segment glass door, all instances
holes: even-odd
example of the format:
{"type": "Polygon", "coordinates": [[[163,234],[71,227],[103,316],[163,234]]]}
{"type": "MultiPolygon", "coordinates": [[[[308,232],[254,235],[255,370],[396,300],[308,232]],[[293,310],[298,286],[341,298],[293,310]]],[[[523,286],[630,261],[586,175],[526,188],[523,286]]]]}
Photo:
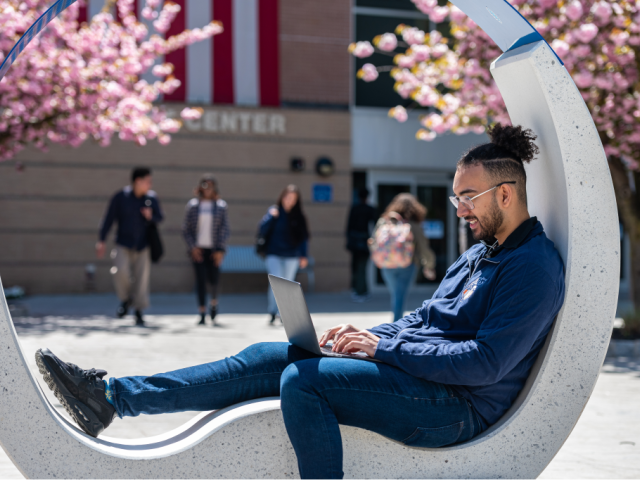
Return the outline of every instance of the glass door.
{"type": "Polygon", "coordinates": [[[436,256],[436,280],[430,281],[425,278],[421,271],[418,272],[416,284],[439,283],[444,277],[449,264],[448,245],[449,247],[449,221],[448,204],[449,204],[447,187],[443,186],[435,186],[417,185],[417,198],[419,202],[427,208],[427,216],[422,225],[425,236],[428,238],[430,247],[434,252],[436,256]]]}

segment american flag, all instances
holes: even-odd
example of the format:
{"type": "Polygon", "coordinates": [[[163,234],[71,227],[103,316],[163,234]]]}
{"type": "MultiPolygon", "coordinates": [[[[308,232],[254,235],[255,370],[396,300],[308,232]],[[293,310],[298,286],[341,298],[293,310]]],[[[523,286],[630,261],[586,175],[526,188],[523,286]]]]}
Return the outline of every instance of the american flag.
{"type": "MultiPolygon", "coordinates": [[[[214,19],[223,23],[224,32],[213,37],[168,54],[164,60],[175,65],[174,75],[182,84],[173,94],[163,96],[165,101],[211,104],[232,104],[250,106],[279,106],[278,0],[172,0],[182,7],[166,35],[171,36],[187,29],[202,27],[214,19]]],[[[80,8],[80,21],[85,21],[101,11],[104,6],[104,0],[87,0],[85,5],[80,8]]],[[[145,0],[135,0],[134,11],[138,12],[138,18],[153,30],[151,23],[144,19],[140,13],[145,4],[145,0]]]]}

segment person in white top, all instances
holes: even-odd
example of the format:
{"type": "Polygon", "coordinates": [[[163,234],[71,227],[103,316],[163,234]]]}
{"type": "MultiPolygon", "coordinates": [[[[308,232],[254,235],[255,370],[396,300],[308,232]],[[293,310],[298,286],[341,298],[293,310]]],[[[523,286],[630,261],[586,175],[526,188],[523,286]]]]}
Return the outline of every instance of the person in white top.
{"type": "Polygon", "coordinates": [[[229,233],[227,210],[227,205],[225,201],[219,198],[217,183],[212,174],[204,174],[195,190],[197,197],[192,199],[187,204],[183,226],[183,236],[189,248],[189,254],[194,266],[195,271],[200,319],[198,325],[205,325],[206,313],[206,297],[207,283],[210,287],[210,312],[211,320],[214,326],[218,308],[217,296],[219,273],[219,268],[222,263],[226,249],[226,243],[229,233]]]}

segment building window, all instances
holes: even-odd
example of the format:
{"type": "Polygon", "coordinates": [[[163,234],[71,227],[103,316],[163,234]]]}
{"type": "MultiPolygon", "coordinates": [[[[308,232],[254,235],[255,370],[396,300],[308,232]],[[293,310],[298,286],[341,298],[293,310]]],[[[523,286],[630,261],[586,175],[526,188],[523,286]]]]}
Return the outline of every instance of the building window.
{"type": "MultiPolygon", "coordinates": [[[[394,32],[399,23],[417,27],[426,32],[436,29],[446,36],[450,36],[448,22],[433,24],[428,17],[417,10],[413,2],[409,0],[357,0],[353,9],[355,29],[355,41],[372,41],[375,36],[388,32],[394,32]]],[[[379,77],[376,81],[369,83],[353,78],[355,82],[355,106],[381,107],[390,108],[397,105],[410,106],[418,106],[410,99],[404,99],[394,91],[393,87],[395,82],[388,72],[381,72],[379,77]]],[[[355,67],[354,71],[358,71],[366,62],[378,66],[386,66],[393,65],[393,52],[376,53],[371,56],[363,59],[354,57],[355,67]]],[[[439,0],[439,4],[446,4],[446,0],[439,0]]],[[[403,48],[397,48],[396,53],[402,52],[403,48]]]]}

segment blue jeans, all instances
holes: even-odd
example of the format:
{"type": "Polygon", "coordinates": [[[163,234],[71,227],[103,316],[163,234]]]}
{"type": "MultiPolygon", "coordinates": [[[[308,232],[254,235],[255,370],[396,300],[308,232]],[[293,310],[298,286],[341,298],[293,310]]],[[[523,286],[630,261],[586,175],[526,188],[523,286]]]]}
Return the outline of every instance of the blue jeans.
{"type": "MultiPolygon", "coordinates": [[[[299,257],[284,257],[273,255],[267,255],[265,261],[266,267],[268,273],[276,276],[290,280],[295,280],[299,264],[299,257]]],[[[278,310],[274,295],[270,286],[269,288],[268,293],[268,313],[273,314],[278,313],[278,310]]]]}
{"type": "Polygon", "coordinates": [[[394,322],[403,317],[405,297],[415,273],[415,264],[411,263],[408,267],[391,269],[385,268],[381,269],[382,276],[390,292],[391,300],[391,307],[393,314],[393,320],[394,322]]]}
{"type": "Polygon", "coordinates": [[[339,425],[349,425],[366,429],[413,447],[439,447],[469,440],[480,432],[480,426],[473,409],[464,398],[459,396],[448,386],[420,379],[386,364],[350,359],[320,357],[287,343],[260,343],[251,346],[236,355],[219,361],[147,377],[140,376],[109,379],[117,414],[121,416],[221,409],[247,400],[279,395],[286,428],[297,457],[301,478],[342,478],[343,451],[339,425]]]}

